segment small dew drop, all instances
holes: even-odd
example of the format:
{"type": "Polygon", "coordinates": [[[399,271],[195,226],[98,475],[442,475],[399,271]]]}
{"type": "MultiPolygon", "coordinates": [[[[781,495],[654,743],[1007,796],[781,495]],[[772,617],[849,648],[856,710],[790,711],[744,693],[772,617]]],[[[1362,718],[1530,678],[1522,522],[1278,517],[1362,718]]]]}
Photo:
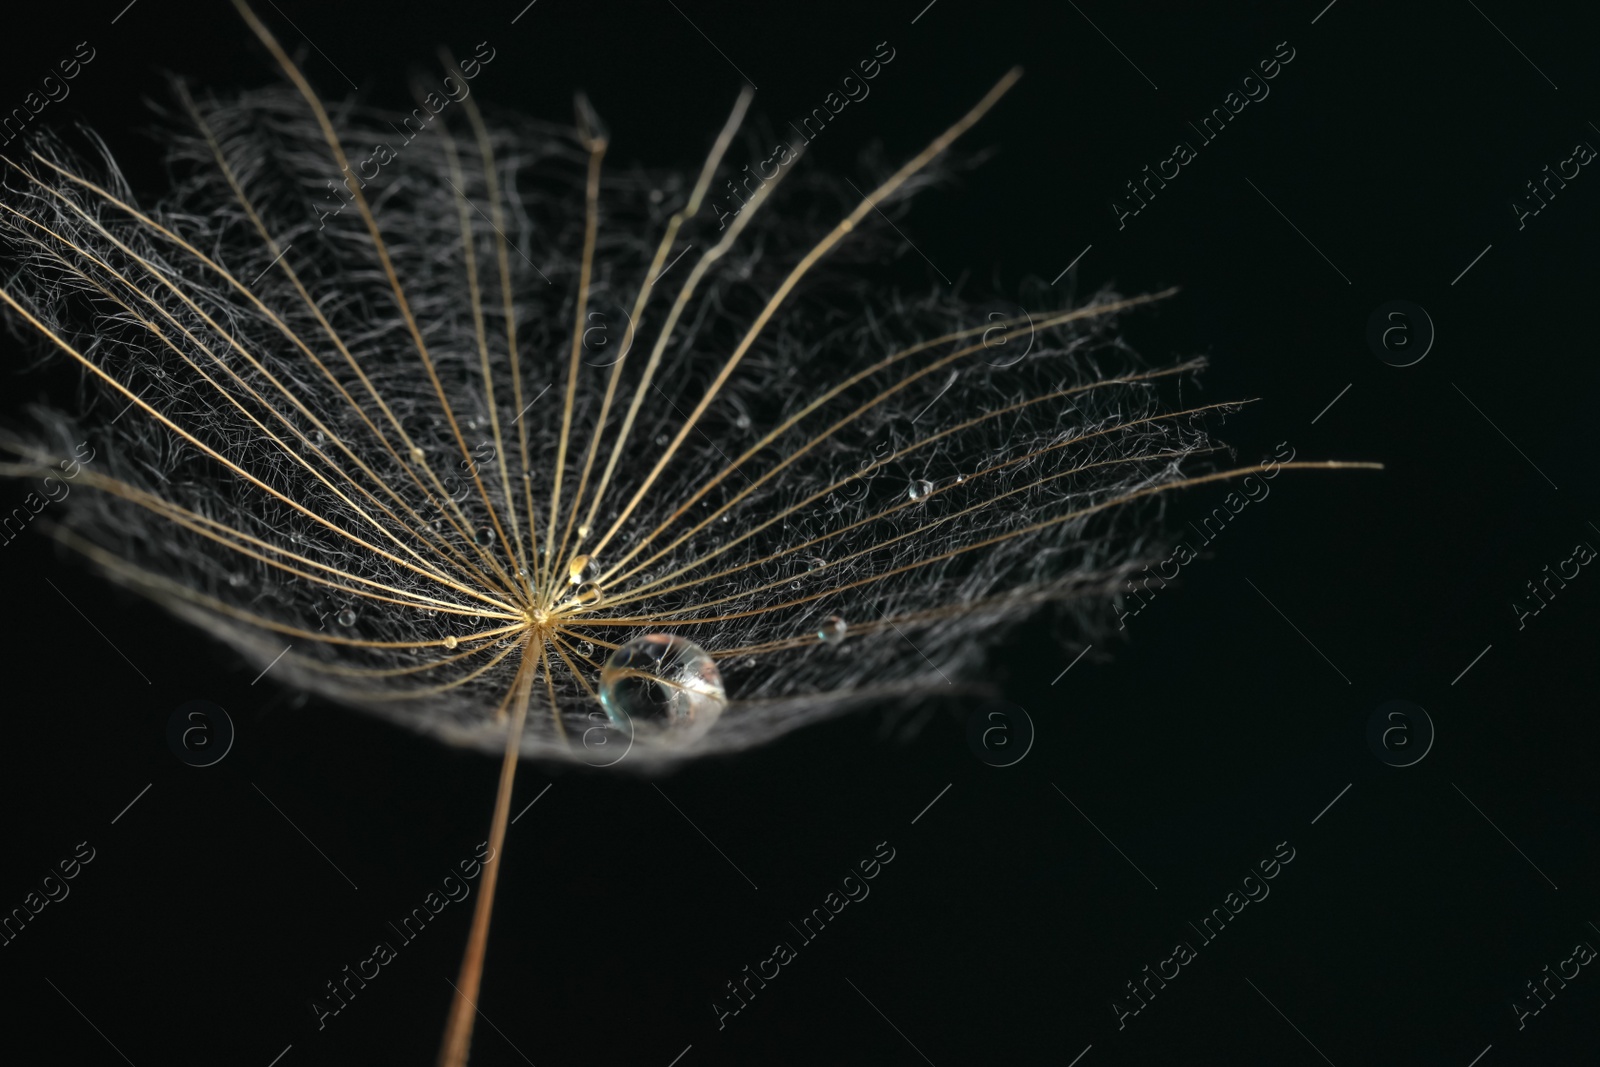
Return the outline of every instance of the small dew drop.
{"type": "Polygon", "coordinates": [[[813,572],[817,571],[827,566],[827,561],[821,557],[809,557],[806,561],[806,570],[813,572]]]}
{"type": "Polygon", "coordinates": [[[443,640],[444,646],[448,649],[455,649],[459,643],[459,639],[454,635],[447,635],[443,640]]]}
{"type": "Polygon", "coordinates": [[[412,446],[409,452],[411,459],[417,463],[422,463],[425,458],[425,454],[420,447],[412,446]]]}
{"type": "Polygon", "coordinates": [[[326,439],[324,434],[319,430],[314,429],[307,435],[311,444],[318,447],[322,446],[326,439]]]}
{"type": "Polygon", "coordinates": [[[582,524],[578,527],[577,534],[580,541],[587,538],[591,531],[591,527],[587,524],[582,524]]]}
{"type": "Polygon", "coordinates": [[[590,562],[590,555],[582,554],[573,558],[569,565],[569,582],[576,585],[582,582],[584,573],[590,562]]]}
{"type": "Polygon", "coordinates": [[[838,644],[844,640],[848,630],[848,624],[841,616],[833,615],[824,620],[818,627],[817,636],[820,641],[827,644],[838,644]]]}
{"type": "Polygon", "coordinates": [[[585,607],[592,606],[600,601],[602,593],[599,583],[589,582],[580,586],[574,598],[579,605],[585,607]]]}
{"type": "Polygon", "coordinates": [[[670,440],[667,434],[664,433],[659,435],[655,439],[655,444],[662,447],[666,446],[670,440]]]}
{"type": "Polygon", "coordinates": [[[488,546],[493,543],[495,536],[494,532],[488,525],[477,529],[475,536],[476,543],[482,546],[488,546]]]}
{"type": "Polygon", "coordinates": [[[357,622],[357,613],[352,609],[347,607],[339,612],[337,619],[338,623],[344,627],[351,627],[357,622]]]}
{"type": "Polygon", "coordinates": [[[748,430],[752,424],[751,420],[748,414],[740,412],[735,419],[735,424],[738,429],[743,430],[748,430]]]}
{"type": "Polygon", "coordinates": [[[924,499],[933,489],[933,484],[929,481],[919,479],[911,483],[908,490],[908,495],[911,500],[915,501],[924,499]]]}
{"type": "Polygon", "coordinates": [[[245,584],[247,578],[241,573],[237,572],[233,572],[228,575],[227,581],[229,585],[236,588],[245,584]]]}

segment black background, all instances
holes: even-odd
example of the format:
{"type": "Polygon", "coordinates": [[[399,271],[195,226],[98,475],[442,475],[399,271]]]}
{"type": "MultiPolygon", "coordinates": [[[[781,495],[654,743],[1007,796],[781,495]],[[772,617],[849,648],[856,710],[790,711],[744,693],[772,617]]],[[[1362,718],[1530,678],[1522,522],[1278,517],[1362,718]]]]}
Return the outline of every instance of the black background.
{"type": "MultiPolygon", "coordinates": [[[[869,142],[906,158],[968,108],[1013,63],[1027,76],[966,142],[997,153],[954,188],[929,193],[899,225],[923,256],[977,295],[1053,277],[1091,245],[1057,290],[1183,291],[1128,323],[1129,339],[1154,363],[1206,354],[1205,399],[1262,398],[1222,432],[1247,464],[1287,440],[1300,458],[1379,460],[1384,472],[1286,473],[1135,619],[1076,663],[1044,626],[997,650],[993,676],[1038,728],[1028,756],[1006,769],[985,766],[967,745],[967,707],[941,707],[909,734],[871,711],[654,780],[527,764],[519,774],[504,865],[472,1062],[486,1064],[924,1063],[1556,1064],[1596,1062],[1600,977],[1590,965],[1519,1031],[1512,1001],[1598,930],[1593,646],[1600,580],[1588,567],[1521,630],[1511,601],[1581,541],[1600,546],[1594,467],[1597,177],[1588,166],[1519,231],[1512,198],[1581,140],[1600,145],[1591,33],[1575,5],[1327,0],[1272,4],[741,4],[540,0],[511,26],[523,0],[455,5],[279,2],[260,13],[295,48],[322,93],[401,103],[408,74],[487,39],[498,56],[474,89],[488,99],[561,121],[582,87],[611,127],[611,159],[694,169],[746,75],[774,126],[814,106],[884,40],[896,57],[814,145],[806,163],[849,174],[869,142]],[[882,840],[896,851],[871,888],[720,1031],[710,1003],[882,840]],[[1295,52],[1270,89],[1120,231],[1110,201],[1284,40],[1295,52]],[[1120,1030],[1112,1002],[1283,841],[1296,856],[1227,930],[1120,1030]],[[1390,367],[1364,341],[1368,313],[1395,298],[1426,307],[1438,338],[1422,363],[1390,367]],[[1367,746],[1367,718],[1391,697],[1426,707],[1438,734],[1425,760],[1396,770],[1367,746]]],[[[203,636],[107,586],[33,530],[0,550],[10,618],[0,810],[6,842],[0,906],[7,911],[82,840],[97,857],[0,955],[9,982],[4,1042],[41,1049],[28,1062],[260,1064],[400,1063],[433,1061],[469,919],[453,905],[319,1032],[306,1001],[358,959],[485,837],[497,763],[277,689],[203,636]],[[166,747],[168,714],[197,697],[226,707],[239,733],[229,757],[208,770],[184,766],[166,747]]],[[[227,4],[186,5],[98,0],[9,13],[0,105],[9,110],[82,39],[99,53],[41,122],[89,121],[107,137],[146,196],[162,182],[143,102],[169,68],[216,87],[271,81],[272,66],[227,4]]],[[[72,404],[71,374],[32,371],[8,338],[3,388],[10,420],[37,398],[72,404]]],[[[1226,490],[1200,489],[1175,506],[1174,523],[1205,515],[1226,490]]],[[[908,255],[914,284],[938,278],[908,255]]],[[[0,489],[7,511],[28,488],[0,489]]]]}

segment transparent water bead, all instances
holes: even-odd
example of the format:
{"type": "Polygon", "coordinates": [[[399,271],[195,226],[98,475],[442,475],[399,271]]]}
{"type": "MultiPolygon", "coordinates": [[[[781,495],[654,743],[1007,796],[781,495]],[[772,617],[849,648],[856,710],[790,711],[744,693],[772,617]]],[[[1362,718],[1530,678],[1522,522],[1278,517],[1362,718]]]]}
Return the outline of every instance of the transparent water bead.
{"type": "Polygon", "coordinates": [[[820,641],[827,644],[837,644],[843,641],[848,631],[848,623],[840,616],[834,615],[827,618],[818,627],[817,636],[820,641]]]}
{"type": "Polygon", "coordinates": [[[670,735],[670,740],[679,744],[700,738],[715,722],[727,705],[726,692],[719,672],[711,656],[696,643],[676,635],[655,633],[634,638],[612,652],[601,671],[600,700],[613,725],[630,734],[670,735]]]}
{"type": "Polygon", "coordinates": [[[447,635],[443,640],[445,647],[449,649],[455,649],[459,643],[459,639],[454,635],[447,635]]]}
{"type": "Polygon", "coordinates": [[[481,546],[490,546],[495,541],[495,533],[493,529],[487,526],[477,528],[475,535],[476,542],[481,546]]]}
{"type": "Polygon", "coordinates": [[[934,487],[932,483],[927,480],[920,479],[912,482],[908,489],[908,495],[911,500],[915,501],[923,499],[932,492],[934,487]]]}
{"type": "Polygon", "coordinates": [[[357,622],[357,613],[352,609],[347,607],[340,611],[337,617],[339,624],[344,627],[351,627],[357,622]]]}
{"type": "Polygon", "coordinates": [[[573,558],[569,565],[569,583],[577,585],[582,583],[584,574],[590,563],[590,555],[582,554],[573,558]]]}
{"type": "Polygon", "coordinates": [[[574,596],[574,601],[580,606],[587,607],[595,605],[600,601],[602,594],[601,588],[598,583],[590,582],[580,586],[574,596]]]}

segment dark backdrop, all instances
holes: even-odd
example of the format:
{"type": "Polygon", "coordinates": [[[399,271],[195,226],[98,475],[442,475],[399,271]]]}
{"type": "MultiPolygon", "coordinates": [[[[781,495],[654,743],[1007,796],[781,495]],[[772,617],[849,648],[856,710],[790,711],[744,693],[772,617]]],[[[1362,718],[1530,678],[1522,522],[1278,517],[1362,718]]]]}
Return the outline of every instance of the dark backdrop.
{"type": "MultiPolygon", "coordinates": [[[[969,139],[994,158],[920,202],[900,227],[925,258],[975,293],[1015,293],[1024,277],[1134,293],[1181,285],[1179,296],[1129,321],[1130,338],[1153,362],[1206,354],[1205,396],[1262,398],[1221,432],[1247,463],[1288,442],[1300,458],[1382,460],[1384,472],[1283,475],[1113,638],[1076,661],[1042,625],[998,649],[993,675],[1038,731],[1027,756],[1003,769],[980,762],[968,740],[968,707],[939,708],[909,735],[870,711],[656,780],[525,765],[503,869],[474,1064],[982,1063],[1547,1064],[1594,1062],[1600,980],[1574,945],[1598,946],[1593,648],[1600,579],[1584,567],[1533,616],[1525,585],[1600,539],[1594,457],[1597,178],[1584,166],[1539,211],[1523,185],[1599,139],[1591,32],[1576,23],[1582,6],[1455,2],[1117,4],[566,2],[459,4],[281,2],[260,7],[321,88],[396,104],[439,43],[498,50],[478,93],[559,121],[583,87],[612,128],[611,158],[691,169],[746,76],[775,125],[815,105],[884,40],[896,58],[816,144],[808,164],[849,173],[872,141],[903,159],[963,111],[1012,63],[1027,76],[969,139]],[[789,928],[883,842],[895,858],[812,944],[789,928]],[[1294,54],[1212,144],[1189,129],[1262,60],[1294,54]],[[783,939],[799,956],[720,1029],[711,1003],[783,939]],[[1411,302],[1390,343],[1434,341],[1420,363],[1393,367],[1367,341],[1368,316],[1395,299],[1411,302]],[[1124,187],[1182,138],[1198,152],[1136,215],[1124,187]],[[1258,894],[1213,942],[1190,927],[1245,887],[1258,894]],[[1369,743],[1368,722],[1386,700],[1408,701],[1384,744],[1369,743]],[[1145,966],[1179,973],[1131,1009],[1145,966]],[[1293,855],[1268,882],[1242,880],[1273,856],[1293,855]],[[1195,958],[1165,965],[1180,940],[1195,958]]],[[[453,905],[319,1031],[307,999],[359,960],[485,836],[497,765],[277,689],[198,633],[117,592],[33,532],[0,548],[10,619],[0,811],[6,839],[0,906],[8,911],[83,841],[95,856],[0,956],[10,981],[5,1042],[50,1049],[30,1063],[431,1063],[468,923],[453,905]],[[238,730],[228,758],[205,770],[180,764],[164,736],[169,714],[191,698],[225,706],[238,730]]],[[[0,102],[8,110],[85,38],[97,55],[41,121],[90,120],[120,153],[141,191],[160,190],[154,146],[138,132],[164,67],[215,85],[261,84],[275,75],[229,6],[98,0],[9,12],[0,102]]],[[[10,416],[37,398],[72,403],[70,374],[27,371],[9,338],[3,388],[10,416]]],[[[1225,489],[1197,490],[1173,506],[1177,528],[1220,505],[1225,489]]],[[[938,280],[918,256],[905,257],[911,282],[938,280]]],[[[8,511],[28,487],[0,488],[8,511]]]]}

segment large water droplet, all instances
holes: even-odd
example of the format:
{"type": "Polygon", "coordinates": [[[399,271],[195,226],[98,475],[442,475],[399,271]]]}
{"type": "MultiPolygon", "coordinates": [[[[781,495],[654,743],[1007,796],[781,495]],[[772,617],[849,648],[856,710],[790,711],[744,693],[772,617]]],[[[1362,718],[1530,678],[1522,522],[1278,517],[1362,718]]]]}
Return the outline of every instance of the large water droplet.
{"type": "Polygon", "coordinates": [[[586,607],[594,605],[600,601],[602,593],[601,588],[598,583],[590,582],[580,586],[575,595],[574,599],[578,605],[586,607]]]}
{"type": "Polygon", "coordinates": [[[911,483],[908,490],[908,495],[911,500],[916,501],[925,498],[934,488],[932,483],[927,480],[916,480],[911,483]]]}
{"type": "Polygon", "coordinates": [[[848,631],[848,624],[842,617],[835,615],[827,618],[819,626],[817,632],[818,639],[824,643],[831,644],[837,644],[843,641],[848,631]]]}
{"type": "Polygon", "coordinates": [[[576,585],[582,582],[583,576],[590,563],[590,555],[582,554],[573,558],[569,565],[569,582],[576,585]]]}
{"type": "Polygon", "coordinates": [[[646,733],[683,744],[700,738],[715,722],[727,705],[725,688],[712,657],[702,648],[686,638],[668,634],[648,634],[628,641],[612,653],[602,669],[600,693],[603,706],[615,727],[637,736],[646,733]]]}

